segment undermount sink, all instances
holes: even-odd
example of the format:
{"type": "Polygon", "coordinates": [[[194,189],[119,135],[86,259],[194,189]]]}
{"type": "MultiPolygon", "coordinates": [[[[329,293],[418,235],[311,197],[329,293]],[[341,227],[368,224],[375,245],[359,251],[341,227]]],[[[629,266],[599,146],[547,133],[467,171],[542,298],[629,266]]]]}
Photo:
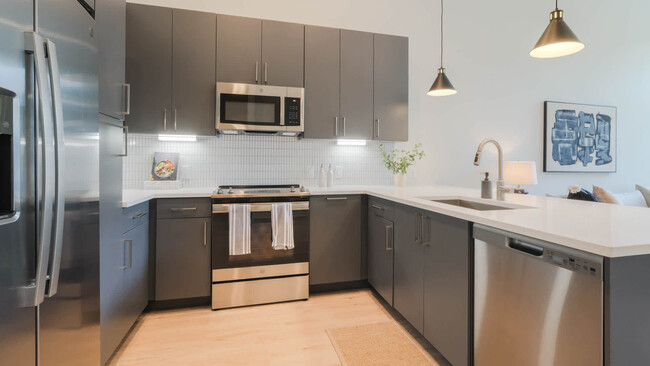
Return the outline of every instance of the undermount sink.
{"type": "Polygon", "coordinates": [[[488,203],[480,202],[473,200],[464,199],[460,198],[438,198],[434,199],[430,198],[425,198],[428,200],[434,202],[440,203],[481,211],[509,210],[516,209],[528,208],[530,207],[498,202],[500,203],[488,203]]]}

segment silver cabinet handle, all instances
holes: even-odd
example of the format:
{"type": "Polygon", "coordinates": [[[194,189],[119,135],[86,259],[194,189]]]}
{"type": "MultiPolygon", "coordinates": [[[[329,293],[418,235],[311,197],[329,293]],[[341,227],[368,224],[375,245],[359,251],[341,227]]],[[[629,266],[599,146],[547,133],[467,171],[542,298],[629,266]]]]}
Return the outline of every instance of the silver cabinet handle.
{"type": "Polygon", "coordinates": [[[142,212],[134,216],[132,216],[132,218],[133,220],[138,219],[142,217],[147,215],[147,212],[142,212]]]}
{"type": "Polygon", "coordinates": [[[374,205],[371,205],[371,207],[376,209],[379,210],[385,210],[385,208],[377,205],[372,204],[374,205]]]}
{"type": "Polygon", "coordinates": [[[48,274],[49,285],[44,296],[51,297],[57,293],[59,279],[63,240],[63,235],[65,212],[65,188],[64,184],[65,168],[64,162],[65,158],[62,95],[60,83],[60,74],[58,62],[58,57],[55,43],[48,39],[46,41],[48,54],[53,111],[54,118],[55,152],[55,206],[53,242],[53,250],[51,257],[50,270],[48,274]]]}
{"type": "Polygon", "coordinates": [[[173,212],[182,212],[193,211],[197,211],[197,208],[195,207],[191,207],[193,208],[171,208],[170,211],[173,212]]]}
{"type": "Polygon", "coordinates": [[[346,117],[344,117],[342,118],[343,128],[343,136],[346,136],[346,117]]]}
{"type": "Polygon", "coordinates": [[[123,86],[125,90],[125,108],[123,114],[126,115],[130,115],[131,99],[131,85],[128,83],[124,83],[123,86]]]}
{"type": "Polygon", "coordinates": [[[415,227],[414,229],[415,235],[414,239],[416,243],[420,244],[421,242],[420,233],[421,235],[421,231],[420,224],[421,226],[420,214],[416,213],[414,215],[414,223],[415,227]]]}
{"type": "Polygon", "coordinates": [[[123,265],[120,269],[131,269],[132,267],[132,251],[133,241],[130,239],[128,239],[123,241],[124,246],[123,247],[123,265]],[[126,264],[127,260],[127,252],[128,252],[128,264],[126,264]],[[129,248],[128,251],[127,250],[127,246],[129,248]]]}
{"type": "Polygon", "coordinates": [[[258,83],[259,81],[259,61],[256,61],[255,66],[255,82],[258,83]]]}
{"type": "Polygon", "coordinates": [[[386,245],[385,247],[386,251],[391,251],[393,250],[392,239],[393,235],[392,234],[393,226],[390,225],[385,227],[385,237],[386,235],[385,244],[386,245]],[[389,245],[390,242],[390,247],[389,245]]]}
{"type": "Polygon", "coordinates": [[[174,130],[177,130],[177,109],[174,109],[174,130]]]}
{"type": "Polygon", "coordinates": [[[430,220],[429,216],[421,215],[420,236],[420,244],[424,246],[429,246],[429,234],[430,220]]]}
{"type": "Polygon", "coordinates": [[[123,130],[124,134],[123,135],[124,153],[122,154],[117,155],[120,156],[124,157],[128,156],[128,126],[121,126],[123,127],[119,127],[123,130]]]}
{"type": "Polygon", "coordinates": [[[53,213],[49,208],[53,207],[55,186],[52,177],[55,164],[54,159],[54,145],[50,142],[54,141],[52,114],[47,110],[52,104],[51,96],[47,93],[48,88],[44,42],[41,36],[34,32],[25,32],[26,50],[33,53],[35,65],[35,81],[37,92],[36,105],[38,110],[40,133],[42,142],[40,162],[43,172],[41,176],[42,191],[40,225],[38,236],[38,246],[33,303],[35,307],[44,301],[47,282],[47,274],[49,262],[52,230],[53,223],[52,219],[53,213]]]}
{"type": "Polygon", "coordinates": [[[268,62],[265,62],[264,65],[264,83],[267,84],[268,84],[268,62]]]}
{"type": "Polygon", "coordinates": [[[327,197],[326,200],[331,201],[339,201],[346,200],[349,198],[347,197],[327,197]]]}
{"type": "Polygon", "coordinates": [[[378,138],[380,137],[380,120],[378,117],[376,120],[376,133],[375,137],[378,138]]]}
{"type": "Polygon", "coordinates": [[[207,245],[207,222],[204,222],[203,242],[203,246],[206,247],[207,245]]]}
{"type": "Polygon", "coordinates": [[[334,118],[335,124],[335,136],[338,136],[339,134],[338,127],[339,123],[339,119],[338,116],[334,118]]]}
{"type": "Polygon", "coordinates": [[[167,128],[167,110],[165,107],[164,112],[163,125],[163,129],[166,130],[167,128]]]}

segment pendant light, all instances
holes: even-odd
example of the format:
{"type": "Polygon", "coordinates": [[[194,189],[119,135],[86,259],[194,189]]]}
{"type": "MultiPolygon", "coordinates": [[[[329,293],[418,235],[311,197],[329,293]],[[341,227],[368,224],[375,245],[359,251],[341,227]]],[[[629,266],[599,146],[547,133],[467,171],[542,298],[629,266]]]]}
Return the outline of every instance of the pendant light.
{"type": "Polygon", "coordinates": [[[582,50],[585,46],[577,37],[563,19],[563,10],[558,9],[558,2],[556,1],[556,9],[550,13],[550,23],[531,52],[530,53],[531,56],[537,58],[552,58],[565,56],[576,53],[582,50]]]}
{"type": "Polygon", "coordinates": [[[443,0],[441,0],[441,62],[441,66],[438,70],[438,74],[431,87],[427,93],[427,95],[432,96],[446,96],[458,93],[446,75],[443,66],[443,15],[444,11],[443,0]]]}

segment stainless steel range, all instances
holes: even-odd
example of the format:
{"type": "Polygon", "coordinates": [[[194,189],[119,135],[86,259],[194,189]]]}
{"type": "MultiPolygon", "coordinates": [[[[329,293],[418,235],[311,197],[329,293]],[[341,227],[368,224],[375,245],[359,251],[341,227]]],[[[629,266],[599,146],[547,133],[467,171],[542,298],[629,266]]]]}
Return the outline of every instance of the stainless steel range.
{"type": "Polygon", "coordinates": [[[296,185],[254,186],[220,186],[212,196],[212,310],[234,307],[285,301],[307,299],[309,295],[309,192],[303,187],[296,185]],[[246,205],[250,210],[250,249],[244,254],[232,252],[230,211],[233,205],[246,205]],[[278,250],[273,247],[272,212],[274,204],[290,203],[293,229],[293,248],[278,250]]]}

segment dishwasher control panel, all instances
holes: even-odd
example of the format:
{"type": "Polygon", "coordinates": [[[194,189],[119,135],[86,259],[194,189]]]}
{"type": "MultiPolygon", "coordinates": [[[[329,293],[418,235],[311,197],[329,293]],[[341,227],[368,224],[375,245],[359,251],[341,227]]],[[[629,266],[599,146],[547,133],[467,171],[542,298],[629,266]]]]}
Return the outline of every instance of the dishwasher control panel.
{"type": "Polygon", "coordinates": [[[547,248],[544,249],[544,258],[549,262],[551,262],[558,266],[566,268],[573,271],[580,272],[587,275],[598,278],[602,278],[602,266],[600,263],[592,261],[555,250],[547,248]]]}

